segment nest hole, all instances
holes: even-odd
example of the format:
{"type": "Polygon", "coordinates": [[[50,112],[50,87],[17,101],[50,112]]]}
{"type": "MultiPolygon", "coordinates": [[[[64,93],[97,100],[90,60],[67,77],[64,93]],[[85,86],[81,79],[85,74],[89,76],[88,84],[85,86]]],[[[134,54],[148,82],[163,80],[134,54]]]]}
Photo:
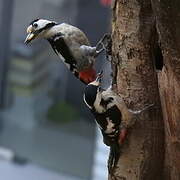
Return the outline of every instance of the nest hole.
{"type": "Polygon", "coordinates": [[[157,47],[155,49],[155,64],[156,70],[162,70],[164,63],[164,61],[162,51],[159,45],[157,45],[157,47]]]}

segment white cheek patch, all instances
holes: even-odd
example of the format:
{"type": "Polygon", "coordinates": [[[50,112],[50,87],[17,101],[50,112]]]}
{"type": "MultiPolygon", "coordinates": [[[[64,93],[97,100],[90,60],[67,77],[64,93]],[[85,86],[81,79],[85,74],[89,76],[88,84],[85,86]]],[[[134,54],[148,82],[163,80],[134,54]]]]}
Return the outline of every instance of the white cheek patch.
{"type": "Polygon", "coordinates": [[[112,101],[111,102],[107,104],[107,109],[109,109],[113,106],[117,104],[116,95],[115,97],[114,92],[110,91],[112,90],[108,88],[105,92],[104,90],[102,94],[102,99],[106,100],[105,101],[109,99],[110,98],[112,98],[112,101]]]}
{"type": "Polygon", "coordinates": [[[101,97],[101,93],[99,91],[96,96],[96,101],[95,99],[94,106],[95,108],[98,113],[103,113],[107,110],[101,105],[100,104],[102,98],[101,97]]]}
{"type": "Polygon", "coordinates": [[[43,19],[38,20],[37,22],[34,22],[38,24],[37,30],[44,28],[47,24],[51,23],[51,21],[43,19]]]}

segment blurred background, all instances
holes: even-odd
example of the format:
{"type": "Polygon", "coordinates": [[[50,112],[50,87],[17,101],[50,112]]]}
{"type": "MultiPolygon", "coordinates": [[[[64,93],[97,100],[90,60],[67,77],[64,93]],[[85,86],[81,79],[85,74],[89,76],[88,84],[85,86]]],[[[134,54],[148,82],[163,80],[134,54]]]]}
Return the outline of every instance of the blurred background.
{"type": "MultiPolygon", "coordinates": [[[[93,117],[83,102],[82,94],[85,86],[70,73],[55,54],[49,44],[45,40],[33,42],[32,44],[27,46],[23,43],[26,36],[26,29],[28,25],[33,19],[42,18],[56,21],[60,23],[65,22],[76,26],[83,30],[90,40],[91,44],[95,45],[105,33],[110,32],[110,0],[26,0],[0,0],[0,104],[0,169],[1,179],[6,180],[45,180],[103,180],[107,178],[107,172],[106,163],[108,156],[108,149],[102,142],[101,136],[98,131],[93,117]]],[[[101,55],[98,59],[96,65],[98,70],[104,69],[104,78],[105,86],[110,85],[110,64],[105,60],[105,56],[101,55]]]]}

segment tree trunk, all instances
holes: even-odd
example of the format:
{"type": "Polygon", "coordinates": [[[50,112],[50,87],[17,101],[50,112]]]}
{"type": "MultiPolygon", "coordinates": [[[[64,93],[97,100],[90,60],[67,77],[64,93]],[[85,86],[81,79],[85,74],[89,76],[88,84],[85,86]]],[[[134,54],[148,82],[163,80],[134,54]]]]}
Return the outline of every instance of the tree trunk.
{"type": "Polygon", "coordinates": [[[157,36],[155,23],[156,23],[150,0],[115,0],[113,4],[112,35],[112,62],[114,82],[116,85],[116,91],[125,101],[129,109],[136,110],[142,109],[151,104],[154,105],[145,110],[136,117],[136,122],[128,131],[128,137],[124,145],[121,150],[122,153],[117,166],[113,175],[108,177],[111,180],[163,180],[164,148],[164,129],[158,87],[158,80],[155,66],[155,62],[159,57],[156,52],[158,48],[157,41],[157,36]]]}
{"type": "Polygon", "coordinates": [[[157,20],[156,24],[158,31],[159,37],[159,41],[161,44],[161,49],[162,49],[164,65],[162,71],[158,73],[158,78],[160,93],[162,107],[165,127],[166,143],[165,150],[165,165],[164,174],[165,180],[180,180],[180,0],[163,0],[159,1],[153,0],[152,1],[153,10],[157,20]]]}

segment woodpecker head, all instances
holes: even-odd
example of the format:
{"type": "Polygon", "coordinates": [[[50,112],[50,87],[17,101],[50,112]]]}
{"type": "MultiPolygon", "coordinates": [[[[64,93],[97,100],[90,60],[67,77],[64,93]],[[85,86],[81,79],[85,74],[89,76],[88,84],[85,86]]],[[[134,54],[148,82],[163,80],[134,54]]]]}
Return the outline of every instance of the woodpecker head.
{"type": "Polygon", "coordinates": [[[89,108],[92,109],[94,105],[95,101],[97,101],[98,98],[101,98],[99,97],[101,94],[101,90],[102,90],[100,86],[101,86],[101,82],[102,74],[103,72],[101,71],[97,76],[96,80],[88,84],[85,89],[84,94],[84,101],[89,108]]]}
{"type": "Polygon", "coordinates": [[[27,30],[28,35],[27,36],[25,40],[25,44],[26,42],[27,44],[31,42],[33,39],[40,38],[45,38],[45,35],[49,29],[58,24],[56,22],[43,19],[35,19],[37,20],[33,20],[28,27],[27,30]]]}

